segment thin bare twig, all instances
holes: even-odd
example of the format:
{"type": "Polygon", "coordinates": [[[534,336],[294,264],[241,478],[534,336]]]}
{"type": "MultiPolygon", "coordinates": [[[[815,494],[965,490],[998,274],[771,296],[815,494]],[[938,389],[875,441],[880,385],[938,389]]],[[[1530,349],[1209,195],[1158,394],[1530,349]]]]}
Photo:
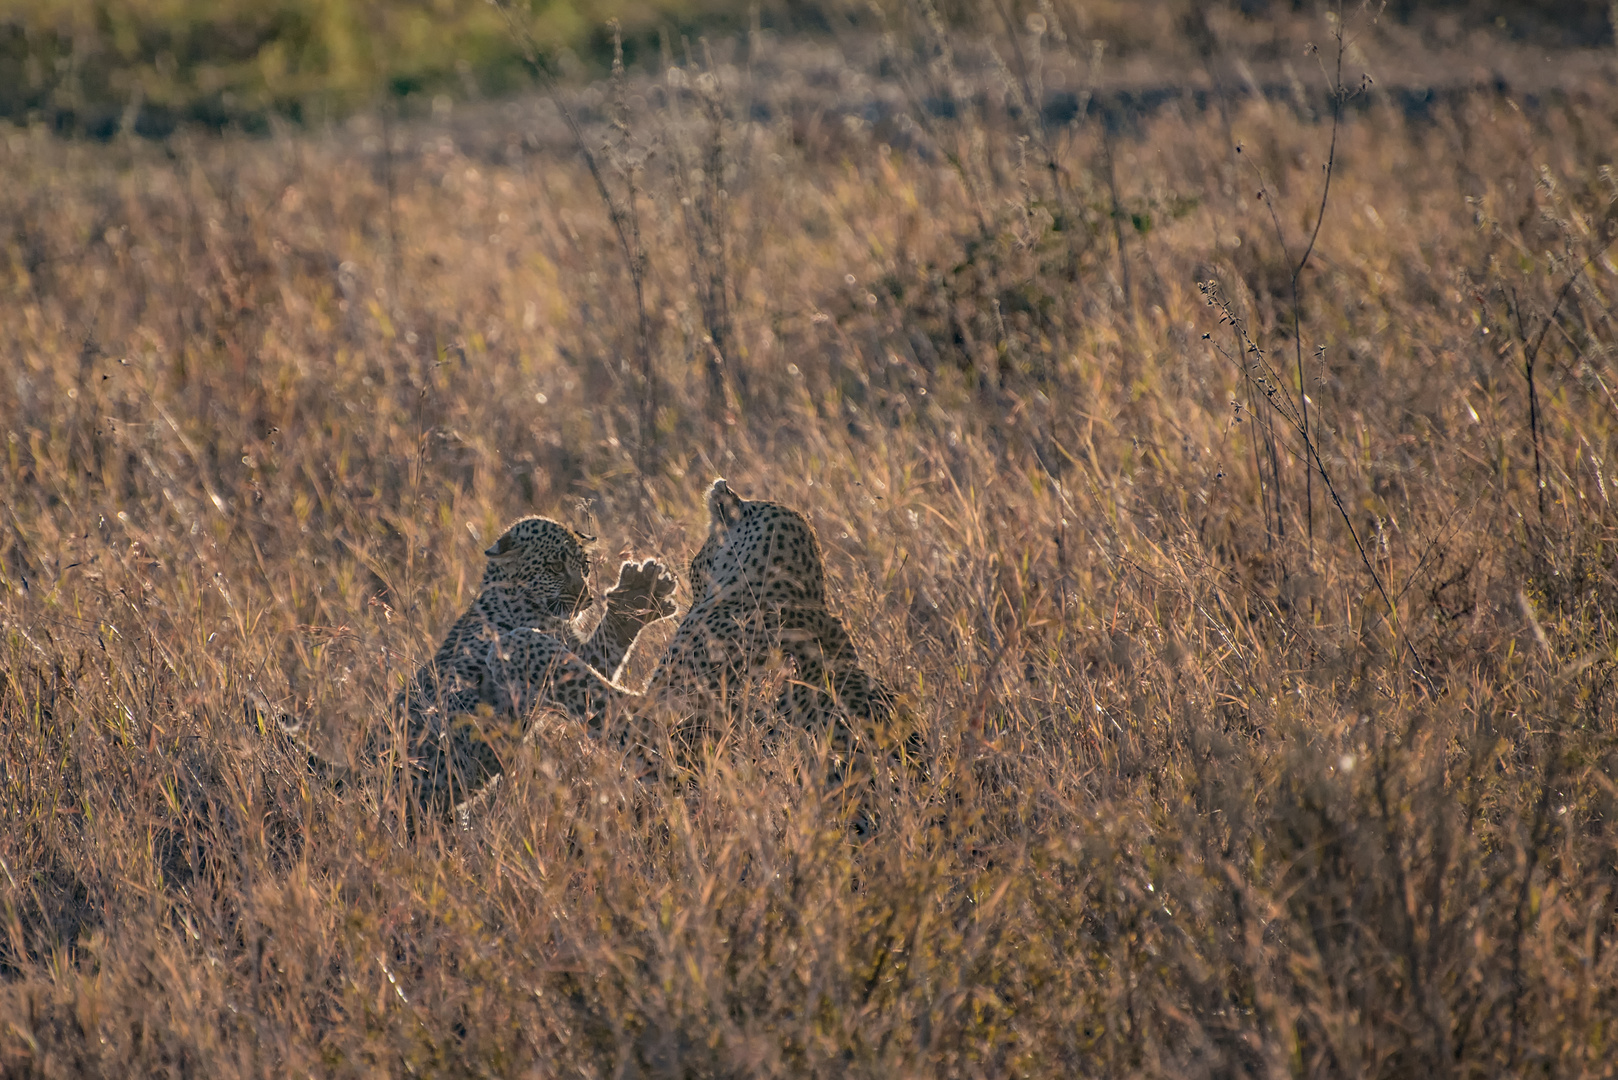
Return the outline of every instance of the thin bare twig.
{"type": "Polygon", "coordinates": [[[1558,294],[1554,305],[1531,348],[1528,344],[1528,337],[1523,318],[1521,305],[1513,289],[1508,301],[1508,308],[1515,323],[1520,346],[1523,351],[1524,369],[1529,398],[1531,440],[1534,457],[1537,505],[1542,526],[1546,515],[1545,492],[1541,454],[1540,420],[1536,380],[1536,365],[1537,357],[1552,326],[1556,324],[1562,306],[1573,287],[1588,265],[1588,260],[1574,270],[1558,294]]]}
{"type": "MultiPolygon", "coordinates": [[[[1416,672],[1423,685],[1430,689],[1433,685],[1423,660],[1406,635],[1395,603],[1374,565],[1313,440],[1309,438],[1303,426],[1301,416],[1291,413],[1274,401],[1273,395],[1264,395],[1270,401],[1273,415],[1279,415],[1304,438],[1304,451],[1308,463],[1321,477],[1328,495],[1350,535],[1362,565],[1387,608],[1399,639],[1413,660],[1416,672]]],[[[1244,355],[1262,355],[1262,350],[1254,343],[1237,315],[1219,291],[1216,282],[1203,283],[1202,290],[1212,304],[1220,309],[1223,320],[1229,320],[1236,330],[1244,346],[1244,355]]],[[[1237,363],[1238,369],[1246,380],[1254,379],[1245,363],[1237,363]]]]}

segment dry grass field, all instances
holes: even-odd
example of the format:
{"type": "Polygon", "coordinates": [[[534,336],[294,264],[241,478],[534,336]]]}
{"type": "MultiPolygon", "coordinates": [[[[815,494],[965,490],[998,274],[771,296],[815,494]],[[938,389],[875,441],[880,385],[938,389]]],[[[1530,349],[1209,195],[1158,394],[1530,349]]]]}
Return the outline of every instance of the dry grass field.
{"type": "Polygon", "coordinates": [[[1033,15],[990,53],[905,23],[871,64],[788,69],[766,36],[568,94],[600,185],[544,96],[404,122],[363,115],[327,129],[86,144],[14,127],[0,138],[0,1073],[21,1076],[1612,1076],[1618,1069],[1618,330],[1617,60],[1569,56],[1554,92],[1488,87],[1411,101],[1360,76],[1368,47],[1348,48],[1334,130],[1335,42],[1286,54],[1295,91],[1256,96],[1236,75],[1144,109],[1092,94],[1093,49],[1033,15]],[[814,737],[771,744],[744,727],[684,782],[636,781],[606,746],[544,716],[468,826],[403,831],[375,795],[326,787],[245,704],[260,693],[310,718],[334,754],[351,750],[474,592],[486,543],[513,516],[541,512],[683,569],[706,529],[702,492],[720,474],[740,492],[801,507],[818,527],[839,612],[923,739],[923,767],[828,788],[814,737]],[[871,836],[850,829],[854,802],[882,804],[871,836]]]}

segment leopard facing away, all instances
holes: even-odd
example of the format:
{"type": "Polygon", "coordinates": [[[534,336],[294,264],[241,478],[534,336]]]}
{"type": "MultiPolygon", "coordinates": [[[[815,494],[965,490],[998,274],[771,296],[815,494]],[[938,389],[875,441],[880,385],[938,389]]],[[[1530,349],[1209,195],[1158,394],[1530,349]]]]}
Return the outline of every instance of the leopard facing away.
{"type": "Polygon", "coordinates": [[[421,666],[395,699],[393,715],[403,720],[403,732],[373,730],[361,756],[367,762],[391,758],[408,786],[411,807],[443,813],[479,792],[503,768],[492,729],[523,723],[511,706],[520,701],[526,709],[537,700],[575,715],[589,710],[588,680],[537,691],[509,686],[509,665],[501,658],[500,641],[521,635],[532,661],[541,667],[577,666],[607,686],[643,626],[673,614],[674,579],[657,560],[622,563],[616,584],[605,594],[605,610],[588,639],[580,633],[580,618],[589,605],[590,558],[586,546],[593,540],[543,516],[513,522],[485,553],[487,560],[476,599],[451,627],[433,657],[421,666]]]}
{"type": "Polygon", "coordinates": [[[823,556],[812,526],[802,513],[777,502],[740,499],[721,478],[707,492],[711,531],[688,569],[693,602],[670,647],[664,683],[700,700],[714,700],[765,663],[775,647],[794,662],[795,674],[777,700],[777,711],[789,726],[824,732],[844,716],[870,722],[892,711],[893,693],[867,673],[843,622],[827,607],[823,556]]]}
{"type": "Polygon", "coordinates": [[[867,673],[844,625],[826,606],[823,557],[812,526],[802,514],[777,502],[741,500],[721,478],[707,492],[711,530],[688,570],[693,600],[643,695],[608,682],[579,661],[559,655],[532,634],[522,633],[500,641],[501,685],[530,698],[502,697],[496,709],[522,715],[535,698],[554,704],[572,702],[580,709],[562,709],[599,732],[609,714],[658,715],[680,726],[684,743],[706,730],[706,720],[724,710],[749,677],[769,667],[778,653],[791,659],[796,672],[776,701],[776,711],[787,724],[810,731],[848,735],[848,720],[879,721],[892,712],[895,695],[867,673]]]}

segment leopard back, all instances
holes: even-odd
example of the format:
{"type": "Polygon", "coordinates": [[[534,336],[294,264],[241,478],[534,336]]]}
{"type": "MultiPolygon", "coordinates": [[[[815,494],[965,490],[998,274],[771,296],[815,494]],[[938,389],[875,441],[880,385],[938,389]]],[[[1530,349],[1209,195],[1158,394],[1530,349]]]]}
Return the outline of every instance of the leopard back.
{"type": "Polygon", "coordinates": [[[812,526],[800,512],[776,502],[741,500],[721,478],[708,491],[710,532],[688,569],[693,601],[654,680],[654,688],[692,704],[727,698],[750,676],[768,668],[777,654],[791,658],[797,676],[781,694],[776,708],[792,726],[823,730],[843,712],[868,718],[891,706],[892,695],[866,673],[842,622],[827,608],[823,556],[812,526]]]}

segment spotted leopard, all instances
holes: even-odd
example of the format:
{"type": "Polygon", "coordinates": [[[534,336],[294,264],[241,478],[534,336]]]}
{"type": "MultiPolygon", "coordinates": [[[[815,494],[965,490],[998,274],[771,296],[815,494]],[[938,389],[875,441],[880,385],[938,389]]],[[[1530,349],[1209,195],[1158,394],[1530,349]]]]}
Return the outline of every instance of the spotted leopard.
{"type": "Polygon", "coordinates": [[[520,732],[527,711],[540,701],[574,715],[587,714],[593,706],[588,687],[594,682],[608,685],[643,626],[672,614],[675,580],[656,559],[622,563],[616,584],[605,596],[605,610],[587,640],[580,631],[581,617],[588,606],[589,538],[545,517],[528,517],[513,523],[484,553],[487,559],[476,599],[451,627],[433,657],[419,668],[395,698],[393,714],[401,723],[374,728],[362,753],[362,762],[392,765],[408,789],[411,808],[443,814],[482,789],[502,768],[503,735],[520,732]],[[592,678],[532,687],[511,685],[512,668],[499,643],[521,637],[529,662],[539,670],[558,664],[588,672],[592,678]]]}
{"type": "Polygon", "coordinates": [[[845,716],[871,722],[892,711],[893,693],[867,673],[843,622],[827,607],[823,556],[813,528],[803,514],[778,502],[740,499],[721,478],[707,492],[711,531],[688,569],[693,601],[670,647],[663,684],[691,699],[714,702],[765,664],[776,649],[791,660],[796,671],[776,702],[778,718],[790,726],[812,731],[827,731],[845,716]]]}

